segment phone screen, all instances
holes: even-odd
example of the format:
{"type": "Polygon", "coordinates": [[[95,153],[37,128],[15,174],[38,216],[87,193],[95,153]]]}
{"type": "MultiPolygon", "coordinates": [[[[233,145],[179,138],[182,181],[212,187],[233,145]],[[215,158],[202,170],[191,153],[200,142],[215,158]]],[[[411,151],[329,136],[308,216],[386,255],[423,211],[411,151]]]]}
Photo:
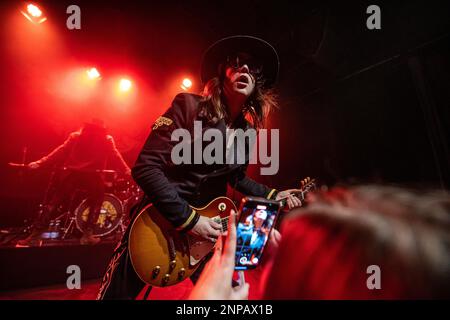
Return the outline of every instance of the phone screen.
{"type": "Polygon", "coordinates": [[[237,243],[235,259],[235,270],[244,270],[256,267],[260,261],[262,253],[267,242],[272,228],[280,208],[279,202],[271,201],[273,202],[265,201],[263,202],[251,199],[253,200],[247,200],[241,207],[241,211],[239,221],[237,225],[237,243]]]}

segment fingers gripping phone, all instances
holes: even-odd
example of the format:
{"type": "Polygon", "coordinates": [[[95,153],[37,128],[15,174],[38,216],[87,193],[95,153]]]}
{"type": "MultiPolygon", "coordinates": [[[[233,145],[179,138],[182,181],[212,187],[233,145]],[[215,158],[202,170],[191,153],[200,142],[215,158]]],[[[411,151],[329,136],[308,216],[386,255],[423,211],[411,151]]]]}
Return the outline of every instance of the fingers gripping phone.
{"type": "Polygon", "coordinates": [[[281,205],[279,201],[268,200],[263,198],[250,197],[246,197],[242,199],[239,211],[240,214],[236,229],[237,243],[235,258],[235,270],[242,270],[253,269],[258,265],[265,247],[268,241],[270,233],[275,223],[279,213],[281,205]]]}

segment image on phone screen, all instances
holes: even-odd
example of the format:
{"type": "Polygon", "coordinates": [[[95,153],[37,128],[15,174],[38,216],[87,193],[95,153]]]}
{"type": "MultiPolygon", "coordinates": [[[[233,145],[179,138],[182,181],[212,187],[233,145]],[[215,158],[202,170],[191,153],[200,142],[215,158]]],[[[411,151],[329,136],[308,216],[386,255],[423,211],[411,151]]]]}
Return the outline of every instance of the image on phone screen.
{"type": "Polygon", "coordinates": [[[274,224],[275,219],[278,213],[279,208],[279,204],[255,204],[249,203],[242,208],[240,218],[237,227],[237,243],[235,259],[235,270],[243,270],[256,267],[258,264],[265,246],[269,238],[270,232],[274,224]]]}

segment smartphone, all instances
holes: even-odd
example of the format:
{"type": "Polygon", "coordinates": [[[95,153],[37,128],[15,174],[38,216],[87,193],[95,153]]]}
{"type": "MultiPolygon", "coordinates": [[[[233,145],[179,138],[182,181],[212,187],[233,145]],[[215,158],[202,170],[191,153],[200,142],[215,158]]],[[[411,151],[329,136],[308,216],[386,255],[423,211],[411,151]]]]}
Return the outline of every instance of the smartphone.
{"type": "Polygon", "coordinates": [[[237,234],[237,244],[235,258],[235,270],[242,270],[253,269],[258,265],[272,229],[275,224],[277,218],[282,204],[278,201],[268,200],[263,198],[249,197],[244,197],[241,202],[239,213],[240,213],[236,229],[237,234]]]}

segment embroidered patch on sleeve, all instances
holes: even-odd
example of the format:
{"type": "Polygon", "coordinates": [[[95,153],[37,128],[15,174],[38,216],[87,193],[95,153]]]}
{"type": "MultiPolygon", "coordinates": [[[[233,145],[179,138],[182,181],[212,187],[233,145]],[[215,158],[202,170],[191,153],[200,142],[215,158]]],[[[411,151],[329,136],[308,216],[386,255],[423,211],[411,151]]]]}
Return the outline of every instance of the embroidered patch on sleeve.
{"type": "Polygon", "coordinates": [[[152,129],[155,130],[160,127],[164,125],[170,126],[173,122],[172,120],[166,117],[160,116],[155,122],[152,129]]]}

